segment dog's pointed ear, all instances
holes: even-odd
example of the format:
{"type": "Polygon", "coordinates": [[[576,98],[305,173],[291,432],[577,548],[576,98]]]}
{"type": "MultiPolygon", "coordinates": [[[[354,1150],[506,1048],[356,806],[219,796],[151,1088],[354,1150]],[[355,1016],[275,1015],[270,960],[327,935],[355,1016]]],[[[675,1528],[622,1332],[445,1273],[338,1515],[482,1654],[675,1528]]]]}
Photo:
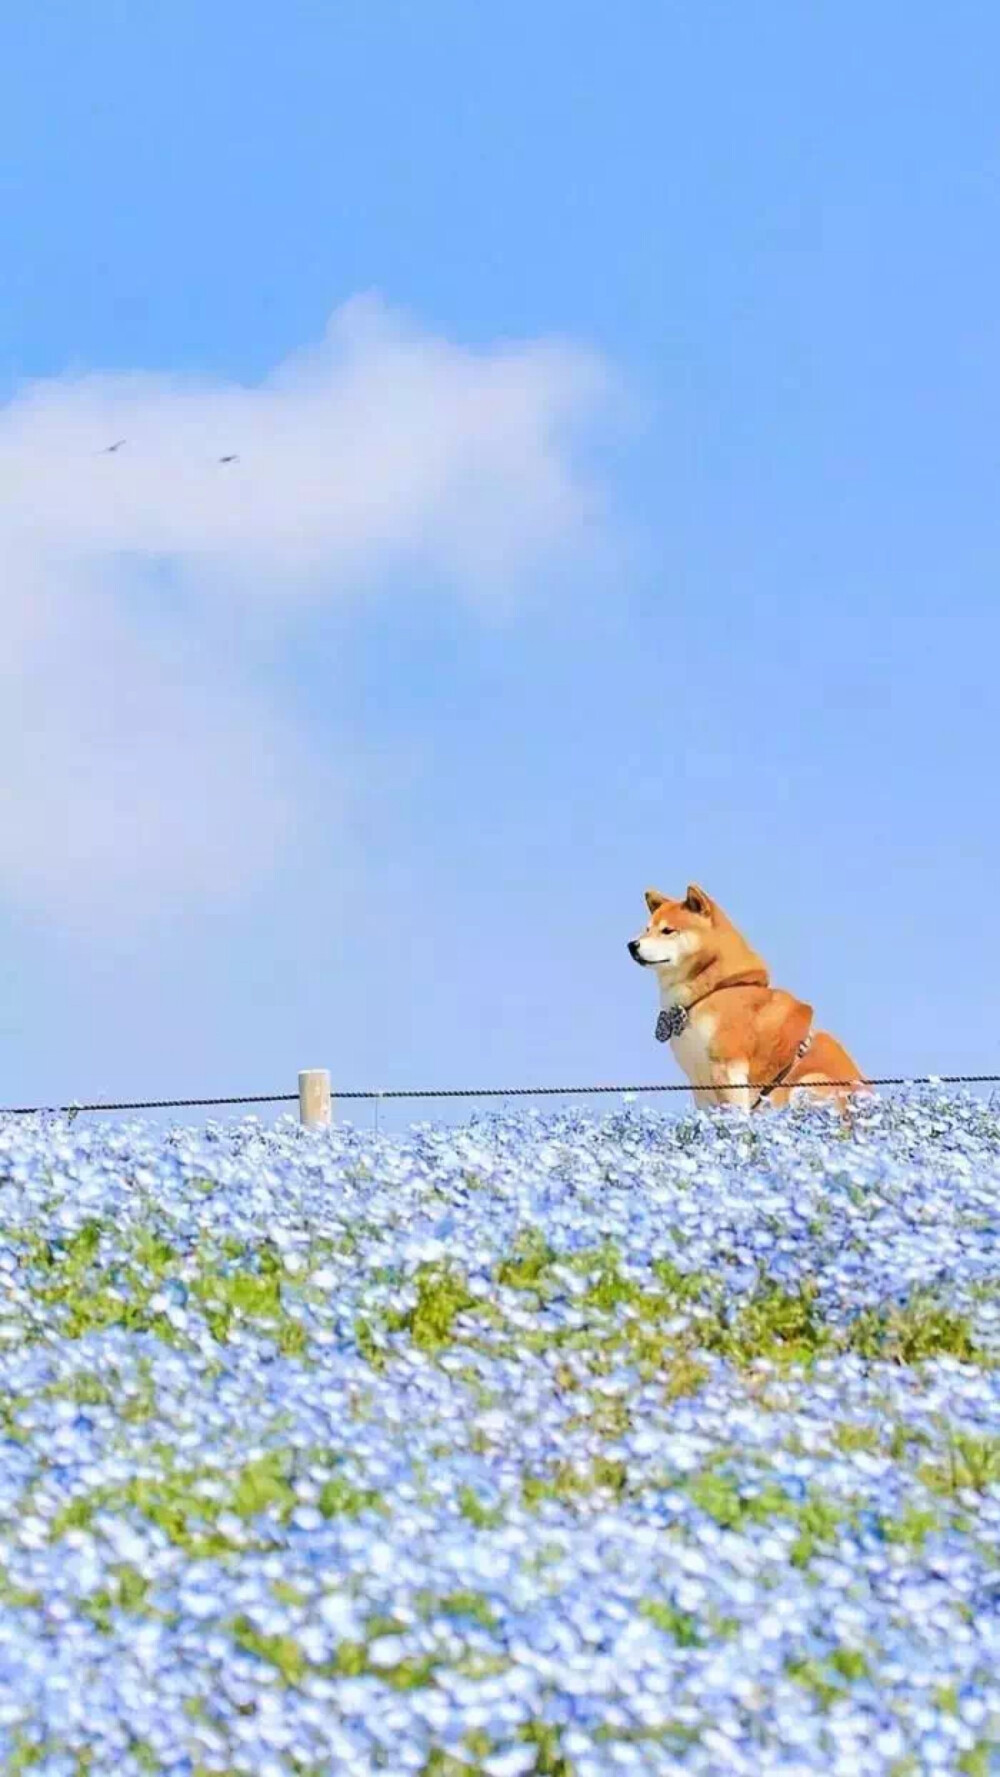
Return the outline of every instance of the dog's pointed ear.
{"type": "Polygon", "coordinates": [[[654,888],[648,888],[645,892],[645,901],[650,914],[654,914],[661,905],[666,901],[667,897],[654,888]]]}
{"type": "Polygon", "coordinates": [[[710,916],[712,911],[712,903],[710,898],[697,884],[689,884],[684,905],[689,912],[706,916],[710,916]]]}

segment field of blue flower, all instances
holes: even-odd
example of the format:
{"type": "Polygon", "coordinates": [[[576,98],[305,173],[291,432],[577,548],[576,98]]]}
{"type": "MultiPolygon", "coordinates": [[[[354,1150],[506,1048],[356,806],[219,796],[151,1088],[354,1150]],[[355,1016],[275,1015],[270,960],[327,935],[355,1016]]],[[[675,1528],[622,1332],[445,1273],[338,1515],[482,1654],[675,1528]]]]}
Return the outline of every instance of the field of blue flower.
{"type": "Polygon", "coordinates": [[[0,1768],[50,1777],[423,1773],[427,1777],[605,1777],[605,1773],[990,1773],[1000,1764],[1000,1115],[978,1102],[935,1095],[870,1103],[846,1124],[826,1110],[759,1117],[525,1115],[380,1139],[345,1128],[313,1135],[289,1123],[182,1131],[58,1123],[0,1129],[0,1768]]]}

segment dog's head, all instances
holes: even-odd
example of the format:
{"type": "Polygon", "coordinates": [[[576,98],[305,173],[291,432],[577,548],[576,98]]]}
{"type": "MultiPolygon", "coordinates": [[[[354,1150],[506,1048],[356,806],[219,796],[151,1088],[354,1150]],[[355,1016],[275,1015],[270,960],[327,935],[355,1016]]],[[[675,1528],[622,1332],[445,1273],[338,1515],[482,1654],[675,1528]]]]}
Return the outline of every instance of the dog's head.
{"type": "Polygon", "coordinates": [[[674,900],[653,889],[647,889],[645,897],[650,917],[644,931],[628,943],[629,954],[639,965],[665,971],[671,979],[683,979],[712,946],[716,911],[713,902],[697,885],[691,884],[683,900],[674,900]]]}

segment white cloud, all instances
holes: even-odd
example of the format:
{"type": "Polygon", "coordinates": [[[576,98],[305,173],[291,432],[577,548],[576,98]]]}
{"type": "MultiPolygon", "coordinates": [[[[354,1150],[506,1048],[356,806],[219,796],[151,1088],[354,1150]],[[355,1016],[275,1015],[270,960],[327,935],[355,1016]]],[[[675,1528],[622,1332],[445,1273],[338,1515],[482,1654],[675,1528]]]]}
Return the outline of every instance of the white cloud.
{"type": "MultiPolygon", "coordinates": [[[[289,622],[307,605],[369,587],[408,565],[427,569],[465,597],[504,598],[554,553],[580,546],[588,532],[594,498],[576,464],[580,431],[608,393],[607,373],[594,355],[559,344],[529,343],[472,351],[426,335],[365,297],[336,312],[320,347],[293,356],[257,387],[140,373],[65,377],[31,384],[0,411],[0,545],[4,558],[0,663],[0,894],[64,915],[92,905],[142,910],[185,898],[235,894],[261,877],[315,814],[297,787],[303,738],[290,711],[267,703],[235,649],[205,657],[236,600],[289,622]],[[143,568],[165,560],[184,583],[183,622],[151,608],[143,568]]],[[[336,782],[322,785],[323,806],[336,792],[336,782]]]]}

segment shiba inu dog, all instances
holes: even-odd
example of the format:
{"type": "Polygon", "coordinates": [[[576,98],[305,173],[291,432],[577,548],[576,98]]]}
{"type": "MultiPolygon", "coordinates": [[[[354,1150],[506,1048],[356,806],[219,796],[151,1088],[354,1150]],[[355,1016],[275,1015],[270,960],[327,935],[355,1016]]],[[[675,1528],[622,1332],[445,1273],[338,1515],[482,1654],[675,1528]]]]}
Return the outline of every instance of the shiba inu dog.
{"type": "Polygon", "coordinates": [[[657,972],[661,1007],[655,1034],[659,1041],[669,1041],[675,1058],[690,1081],[698,1104],[731,1103],[747,1110],[788,1103],[794,1089],[843,1100],[865,1084],[857,1064],[833,1036],[813,1029],[813,1008],[784,991],[770,987],[768,969],[722,911],[703,890],[693,883],[679,902],[650,888],[645,897],[650,916],[644,931],[627,944],[634,961],[657,972]]]}

